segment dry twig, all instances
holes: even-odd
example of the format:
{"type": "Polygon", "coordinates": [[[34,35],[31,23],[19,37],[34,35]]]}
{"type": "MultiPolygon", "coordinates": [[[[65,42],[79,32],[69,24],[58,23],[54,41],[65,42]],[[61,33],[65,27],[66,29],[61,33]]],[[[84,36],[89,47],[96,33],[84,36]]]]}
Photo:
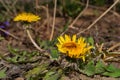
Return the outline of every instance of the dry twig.
{"type": "Polygon", "coordinates": [[[108,52],[119,46],[120,46],[120,42],[116,44],[109,48],[107,51],[108,52]]]}
{"type": "Polygon", "coordinates": [[[18,40],[21,40],[19,38],[5,30],[1,28],[0,27],[0,31],[1,31],[9,35],[18,40]]]}
{"type": "Polygon", "coordinates": [[[27,34],[29,38],[33,44],[38,50],[42,52],[43,51],[45,51],[39,47],[35,42],[32,37],[28,29],[26,29],[27,34]]]}
{"type": "Polygon", "coordinates": [[[54,9],[53,20],[52,31],[50,37],[50,42],[52,40],[54,33],[55,23],[56,11],[57,4],[57,0],[55,0],[54,3],[54,9]]]}
{"type": "Polygon", "coordinates": [[[77,35],[78,35],[88,30],[92,27],[94,26],[92,25],[94,25],[103,17],[116,5],[119,1],[120,0],[116,0],[104,13],[100,16],[90,25],[85,29],[77,33],[77,35]]]}

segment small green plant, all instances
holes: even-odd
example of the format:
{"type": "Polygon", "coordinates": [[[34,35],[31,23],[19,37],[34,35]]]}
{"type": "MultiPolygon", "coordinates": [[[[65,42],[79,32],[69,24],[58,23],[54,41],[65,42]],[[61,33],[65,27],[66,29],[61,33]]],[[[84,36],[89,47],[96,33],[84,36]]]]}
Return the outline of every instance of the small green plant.
{"type": "MultiPolygon", "coordinates": [[[[88,76],[100,75],[112,77],[120,77],[120,69],[115,67],[111,64],[110,65],[106,65],[103,58],[102,59],[102,55],[104,55],[104,57],[108,55],[106,54],[110,54],[108,53],[110,52],[102,51],[102,47],[100,47],[100,49],[94,46],[94,39],[92,37],[86,38],[85,42],[86,41],[90,44],[88,45],[93,47],[92,48],[91,50],[93,51],[87,51],[91,54],[88,54],[84,55],[84,58],[79,57],[78,59],[77,54],[74,53],[78,51],[77,50],[76,48],[79,46],[81,46],[81,47],[77,49],[83,48],[81,49],[85,48],[80,45],[84,45],[86,44],[87,46],[87,43],[84,42],[84,44],[81,42],[79,41],[85,41],[81,38],[77,38],[79,39],[77,41],[76,36],[73,36],[71,40],[70,36],[67,36],[66,34],[65,39],[61,36],[58,38],[59,43],[57,45],[59,51],[65,54],[67,54],[65,55],[69,57],[66,57],[66,59],[69,63],[68,62],[69,66],[64,66],[66,67],[62,70],[66,70],[69,67],[73,67],[69,65],[73,64],[78,66],[77,67],[76,70],[77,70],[81,73],[86,74],[88,76]],[[76,51],[71,53],[72,52],[69,51],[76,51]],[[81,44],[78,43],[80,42],[81,44]]],[[[78,56],[81,56],[84,54],[82,52],[81,55],[78,56]]],[[[85,47],[86,48],[89,46],[85,47]]],[[[74,70],[76,69],[71,69],[74,70]]]]}
{"type": "Polygon", "coordinates": [[[64,70],[60,69],[56,70],[58,69],[56,68],[57,69],[53,68],[47,72],[43,79],[44,80],[60,80],[61,75],[62,77],[63,71],[64,70]]]}
{"type": "Polygon", "coordinates": [[[0,79],[7,77],[6,76],[6,69],[2,69],[1,71],[0,69],[0,79]]]}
{"type": "Polygon", "coordinates": [[[74,18],[75,17],[82,11],[84,7],[83,6],[79,4],[77,0],[62,0],[64,1],[60,0],[59,3],[60,3],[60,7],[62,10],[65,16],[66,15],[74,18]]]}
{"type": "Polygon", "coordinates": [[[27,78],[28,80],[32,80],[30,79],[34,80],[38,80],[42,78],[43,78],[43,77],[45,74],[47,70],[50,63],[44,63],[40,65],[37,65],[37,66],[30,70],[25,73],[25,78],[27,78]]]}
{"type": "Polygon", "coordinates": [[[22,63],[20,64],[24,63],[22,64],[26,63],[29,63],[34,62],[38,60],[39,60],[40,53],[36,51],[31,52],[25,51],[27,50],[20,51],[19,49],[13,48],[9,45],[8,48],[10,52],[10,55],[12,56],[7,55],[9,56],[4,57],[4,59],[11,63],[17,64],[22,63]]]}
{"type": "Polygon", "coordinates": [[[39,38],[38,37],[36,41],[40,47],[48,51],[50,55],[49,57],[53,60],[57,60],[59,56],[59,54],[58,50],[57,50],[55,45],[56,41],[57,40],[54,40],[50,41],[46,40],[43,41],[39,38]]]}

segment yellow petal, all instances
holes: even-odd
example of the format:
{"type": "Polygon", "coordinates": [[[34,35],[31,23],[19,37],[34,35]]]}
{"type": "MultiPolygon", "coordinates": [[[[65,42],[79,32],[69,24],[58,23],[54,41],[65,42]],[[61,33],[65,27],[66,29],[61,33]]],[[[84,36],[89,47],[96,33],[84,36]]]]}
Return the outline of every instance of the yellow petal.
{"type": "Polygon", "coordinates": [[[28,22],[34,22],[40,20],[40,17],[31,13],[27,13],[23,12],[23,13],[17,15],[14,19],[14,21],[22,21],[25,22],[23,21],[28,22]]]}
{"type": "Polygon", "coordinates": [[[76,35],[73,35],[72,40],[74,42],[76,42],[76,35]]]}
{"type": "Polygon", "coordinates": [[[59,51],[63,53],[67,53],[65,52],[67,51],[61,48],[59,48],[59,51]]]}
{"type": "Polygon", "coordinates": [[[59,48],[61,47],[61,44],[60,45],[59,43],[55,45],[59,48]]]}
{"type": "Polygon", "coordinates": [[[84,44],[85,38],[82,38],[81,42],[83,42],[84,44]]]}
{"type": "Polygon", "coordinates": [[[59,37],[58,40],[61,45],[63,43],[59,37]]]}
{"type": "Polygon", "coordinates": [[[66,42],[70,42],[71,40],[70,36],[66,35],[65,36],[65,40],[66,42]]]}
{"type": "Polygon", "coordinates": [[[82,43],[81,42],[81,38],[78,39],[78,44],[82,43]]]}
{"type": "Polygon", "coordinates": [[[78,44],[79,44],[83,43],[84,45],[84,42],[85,38],[80,37],[78,40],[78,44]]]}
{"type": "Polygon", "coordinates": [[[62,42],[64,43],[65,41],[65,39],[61,36],[59,37],[62,42]]]}

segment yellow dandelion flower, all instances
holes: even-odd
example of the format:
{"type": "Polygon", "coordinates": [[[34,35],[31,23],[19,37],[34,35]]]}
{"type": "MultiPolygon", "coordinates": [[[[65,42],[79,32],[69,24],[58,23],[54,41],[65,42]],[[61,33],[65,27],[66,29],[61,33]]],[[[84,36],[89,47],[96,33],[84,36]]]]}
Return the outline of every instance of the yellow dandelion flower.
{"type": "Polygon", "coordinates": [[[87,54],[90,54],[90,49],[94,47],[87,45],[89,44],[85,42],[85,38],[81,37],[77,39],[76,40],[76,35],[73,35],[72,39],[71,37],[67,35],[66,34],[64,38],[63,36],[58,37],[58,41],[60,42],[55,45],[57,46],[59,51],[63,53],[72,58],[82,58],[83,61],[85,61],[85,58],[87,54]]]}
{"type": "Polygon", "coordinates": [[[17,15],[14,19],[14,21],[18,21],[29,22],[30,23],[31,22],[35,22],[41,19],[40,18],[40,17],[31,13],[28,13],[24,12],[22,13],[17,15]]]}

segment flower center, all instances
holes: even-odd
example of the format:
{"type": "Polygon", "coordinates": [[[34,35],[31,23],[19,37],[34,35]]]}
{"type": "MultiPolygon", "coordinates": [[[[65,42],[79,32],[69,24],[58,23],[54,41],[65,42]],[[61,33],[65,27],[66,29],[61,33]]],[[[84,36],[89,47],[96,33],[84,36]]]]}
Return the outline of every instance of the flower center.
{"type": "Polygon", "coordinates": [[[65,48],[69,48],[67,49],[71,48],[69,49],[73,48],[76,48],[77,47],[76,43],[72,42],[70,42],[63,44],[63,46],[61,47],[65,48]]]}

